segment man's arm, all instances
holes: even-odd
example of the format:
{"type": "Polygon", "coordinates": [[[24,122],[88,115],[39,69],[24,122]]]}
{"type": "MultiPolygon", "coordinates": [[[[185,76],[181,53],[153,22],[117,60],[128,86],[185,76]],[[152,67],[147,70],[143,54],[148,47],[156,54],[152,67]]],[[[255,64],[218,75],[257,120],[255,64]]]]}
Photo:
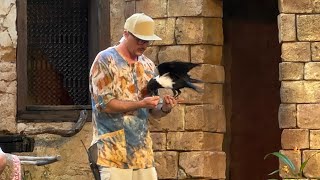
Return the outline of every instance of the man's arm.
{"type": "Polygon", "coordinates": [[[151,116],[155,118],[160,118],[165,116],[170,113],[172,109],[177,103],[181,101],[182,100],[177,100],[171,96],[167,95],[166,94],[163,98],[163,103],[159,105],[152,109],[151,110],[151,116]]]}
{"type": "Polygon", "coordinates": [[[160,96],[156,96],[152,97],[147,97],[142,100],[138,101],[124,101],[116,99],[113,99],[109,101],[104,109],[101,109],[101,111],[109,113],[119,113],[133,111],[142,108],[152,109],[156,108],[160,98],[158,97],[160,96]]]}
{"type": "Polygon", "coordinates": [[[5,153],[1,153],[0,156],[0,175],[1,175],[5,168],[7,163],[7,161],[5,153]]]}

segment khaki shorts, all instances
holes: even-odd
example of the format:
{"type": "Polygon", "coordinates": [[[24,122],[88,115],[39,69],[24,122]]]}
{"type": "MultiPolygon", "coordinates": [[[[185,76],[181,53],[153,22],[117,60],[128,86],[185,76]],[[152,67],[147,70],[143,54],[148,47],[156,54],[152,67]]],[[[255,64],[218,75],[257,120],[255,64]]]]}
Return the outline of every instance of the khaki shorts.
{"type": "Polygon", "coordinates": [[[157,174],[155,168],[153,167],[145,169],[136,169],[138,170],[128,169],[110,168],[100,167],[99,169],[101,177],[101,180],[157,180],[157,174]]]}

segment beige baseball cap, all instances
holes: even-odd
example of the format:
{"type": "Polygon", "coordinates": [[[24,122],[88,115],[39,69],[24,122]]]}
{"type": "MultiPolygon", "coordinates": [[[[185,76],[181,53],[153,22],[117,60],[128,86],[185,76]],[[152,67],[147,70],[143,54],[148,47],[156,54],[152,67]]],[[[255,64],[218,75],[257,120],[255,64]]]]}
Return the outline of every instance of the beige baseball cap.
{"type": "Polygon", "coordinates": [[[128,31],[138,38],[140,39],[149,41],[150,40],[162,40],[161,38],[156,35],[155,36],[154,30],[155,32],[155,23],[152,18],[148,16],[143,13],[136,13],[132,15],[126,20],[124,27],[124,29],[128,31]]]}

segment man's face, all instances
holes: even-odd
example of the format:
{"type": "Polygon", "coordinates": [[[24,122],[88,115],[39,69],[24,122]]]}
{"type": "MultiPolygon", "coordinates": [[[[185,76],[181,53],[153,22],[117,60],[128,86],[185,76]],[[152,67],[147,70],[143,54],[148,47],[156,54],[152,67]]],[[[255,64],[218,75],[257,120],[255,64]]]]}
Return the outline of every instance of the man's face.
{"type": "Polygon", "coordinates": [[[151,41],[148,41],[142,40],[138,38],[131,33],[129,32],[125,32],[127,37],[127,46],[130,53],[134,55],[139,56],[143,54],[143,53],[146,49],[151,43],[151,41]]]}

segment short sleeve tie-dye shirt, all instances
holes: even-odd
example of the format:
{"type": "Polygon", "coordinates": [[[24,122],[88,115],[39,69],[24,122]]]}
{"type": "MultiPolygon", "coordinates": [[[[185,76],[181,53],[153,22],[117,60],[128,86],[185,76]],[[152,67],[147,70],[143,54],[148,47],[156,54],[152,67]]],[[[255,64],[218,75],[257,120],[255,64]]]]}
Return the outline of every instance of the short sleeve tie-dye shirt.
{"type": "Polygon", "coordinates": [[[106,167],[128,168],[133,169],[154,167],[154,163],[152,147],[152,143],[148,129],[148,117],[149,113],[147,109],[143,108],[135,111],[123,113],[110,113],[102,112],[101,109],[106,108],[108,102],[114,98],[125,101],[137,101],[143,99],[146,93],[146,86],[148,81],[155,76],[155,66],[153,62],[143,55],[139,56],[138,61],[133,64],[128,64],[116,50],[114,46],[99,53],[94,61],[90,71],[89,87],[91,92],[92,108],[93,138],[93,143],[97,142],[98,150],[98,155],[97,164],[106,167]]]}

